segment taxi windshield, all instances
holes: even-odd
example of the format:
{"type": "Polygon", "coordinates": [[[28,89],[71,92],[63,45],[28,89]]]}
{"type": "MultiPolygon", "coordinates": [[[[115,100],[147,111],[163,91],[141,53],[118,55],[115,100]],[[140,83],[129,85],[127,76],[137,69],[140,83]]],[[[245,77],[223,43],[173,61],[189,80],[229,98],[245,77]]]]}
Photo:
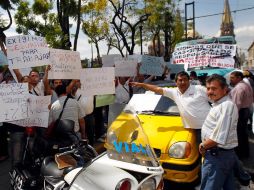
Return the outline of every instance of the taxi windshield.
{"type": "Polygon", "coordinates": [[[125,110],[118,118],[115,122],[114,121],[108,130],[107,135],[105,146],[107,149],[107,154],[110,159],[136,164],[149,167],[158,167],[159,165],[154,152],[150,146],[147,136],[144,132],[137,115],[133,114],[129,110],[125,110]]]}
{"type": "Polygon", "coordinates": [[[133,109],[136,113],[141,114],[148,114],[159,115],[176,116],[180,116],[178,108],[174,101],[164,96],[158,95],[152,93],[144,94],[137,94],[133,95],[133,96],[126,107],[125,106],[125,110],[133,109]]]}

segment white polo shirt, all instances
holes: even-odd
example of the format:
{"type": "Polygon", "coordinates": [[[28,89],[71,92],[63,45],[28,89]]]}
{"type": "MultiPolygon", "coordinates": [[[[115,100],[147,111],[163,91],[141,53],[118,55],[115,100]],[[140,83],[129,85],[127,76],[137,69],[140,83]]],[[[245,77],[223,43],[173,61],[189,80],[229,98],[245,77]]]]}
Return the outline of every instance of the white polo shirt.
{"type": "Polygon", "coordinates": [[[94,96],[86,96],[82,95],[81,91],[82,90],[78,89],[75,95],[75,98],[78,102],[79,103],[82,110],[85,115],[88,115],[92,113],[94,109],[94,96]]]}
{"type": "Polygon", "coordinates": [[[201,129],[202,126],[211,107],[209,104],[209,100],[206,93],[206,88],[200,85],[190,85],[188,89],[184,92],[184,94],[181,93],[178,88],[163,88],[163,95],[173,100],[174,100],[177,105],[185,128],[200,129],[201,129]]]}

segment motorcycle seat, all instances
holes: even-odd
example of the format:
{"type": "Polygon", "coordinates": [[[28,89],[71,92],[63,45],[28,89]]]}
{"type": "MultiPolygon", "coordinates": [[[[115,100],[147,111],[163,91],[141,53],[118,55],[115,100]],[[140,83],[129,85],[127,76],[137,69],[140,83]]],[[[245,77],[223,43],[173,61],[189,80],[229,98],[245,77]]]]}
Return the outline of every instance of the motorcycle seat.
{"type": "Polygon", "coordinates": [[[44,176],[48,176],[56,178],[60,178],[65,177],[63,176],[72,170],[76,168],[72,166],[61,169],[59,169],[57,163],[55,161],[54,157],[49,156],[51,157],[46,157],[43,161],[41,167],[41,174],[44,176]]]}

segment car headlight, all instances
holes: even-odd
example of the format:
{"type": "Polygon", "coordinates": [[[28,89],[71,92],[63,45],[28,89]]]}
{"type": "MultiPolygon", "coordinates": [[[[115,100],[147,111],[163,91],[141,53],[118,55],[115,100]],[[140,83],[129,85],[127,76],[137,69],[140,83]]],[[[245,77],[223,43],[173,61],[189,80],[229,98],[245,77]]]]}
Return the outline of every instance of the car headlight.
{"type": "Polygon", "coordinates": [[[139,189],[140,190],[156,190],[156,182],[154,178],[150,178],[148,179],[143,183],[142,184],[139,189]]]}
{"type": "Polygon", "coordinates": [[[169,149],[168,153],[170,157],[175,158],[181,159],[184,158],[188,157],[190,153],[190,144],[187,142],[178,142],[171,145],[171,147],[169,149]]]}

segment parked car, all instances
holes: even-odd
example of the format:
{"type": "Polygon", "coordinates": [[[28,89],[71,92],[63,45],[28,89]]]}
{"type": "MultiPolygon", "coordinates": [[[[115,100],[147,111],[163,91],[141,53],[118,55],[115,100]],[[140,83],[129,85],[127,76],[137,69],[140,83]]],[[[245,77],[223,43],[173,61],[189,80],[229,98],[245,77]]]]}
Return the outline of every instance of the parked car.
{"type": "MultiPolygon", "coordinates": [[[[184,129],[182,121],[178,109],[174,101],[163,96],[150,93],[144,94],[135,94],[127,105],[124,110],[110,126],[116,129],[128,125],[128,120],[126,117],[125,112],[129,110],[136,113],[148,138],[150,144],[165,172],[164,175],[164,179],[175,182],[187,184],[190,184],[198,181],[200,176],[200,157],[196,143],[196,137],[194,131],[191,129],[184,129]]],[[[130,127],[131,123],[129,123],[130,127]]]]}

